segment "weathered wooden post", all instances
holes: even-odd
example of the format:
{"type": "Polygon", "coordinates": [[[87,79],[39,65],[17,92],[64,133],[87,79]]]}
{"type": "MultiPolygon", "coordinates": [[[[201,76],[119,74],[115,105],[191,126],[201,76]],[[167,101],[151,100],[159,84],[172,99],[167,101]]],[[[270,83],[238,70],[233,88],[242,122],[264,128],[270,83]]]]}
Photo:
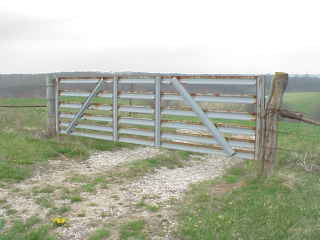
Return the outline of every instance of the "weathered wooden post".
{"type": "Polygon", "coordinates": [[[48,130],[47,134],[49,137],[53,137],[56,136],[57,131],[56,126],[56,85],[56,79],[55,79],[51,77],[47,77],[47,81],[46,79],[47,85],[47,97],[48,111],[47,132],[48,130]]]}
{"type": "Polygon", "coordinates": [[[276,162],[277,146],[277,133],[278,121],[282,104],[283,99],[283,95],[287,86],[288,82],[288,73],[276,72],[273,78],[272,83],[272,87],[271,94],[268,101],[265,112],[263,128],[265,128],[259,132],[263,135],[259,137],[264,139],[261,142],[262,144],[259,149],[258,158],[261,162],[261,176],[268,176],[272,175],[274,166],[276,162]]]}

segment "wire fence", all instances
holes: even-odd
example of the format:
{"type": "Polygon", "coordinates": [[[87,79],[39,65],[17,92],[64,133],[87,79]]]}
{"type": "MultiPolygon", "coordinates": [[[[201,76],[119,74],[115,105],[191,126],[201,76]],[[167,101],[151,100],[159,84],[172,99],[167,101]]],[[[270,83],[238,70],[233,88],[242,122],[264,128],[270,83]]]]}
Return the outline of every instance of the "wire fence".
{"type": "Polygon", "coordinates": [[[47,107],[47,105],[0,105],[0,108],[36,108],[47,107]]]}
{"type": "MultiPolygon", "coordinates": [[[[295,159],[290,161],[298,161],[302,159],[316,161],[313,159],[319,159],[319,166],[320,164],[320,131],[313,131],[311,130],[305,131],[310,128],[305,126],[312,126],[295,120],[283,120],[279,121],[280,125],[281,125],[276,131],[281,143],[273,150],[277,150],[278,154],[282,155],[289,156],[284,162],[289,162],[291,157],[295,159]],[[294,129],[286,128],[288,127],[283,122],[294,125],[294,129]],[[293,140],[296,142],[300,141],[298,140],[301,139],[300,144],[292,144],[289,142],[293,140]]],[[[48,107],[47,104],[37,104],[37,102],[33,102],[36,104],[26,104],[17,102],[12,104],[5,101],[1,105],[1,98],[0,97],[0,107],[4,112],[6,108],[7,109],[15,109],[23,111],[23,109],[28,109],[29,113],[37,109],[41,110],[48,107]]],[[[40,92],[45,96],[45,91],[47,86],[45,85],[38,85],[36,88],[32,86],[24,86],[23,91],[28,92],[32,90],[40,92]]],[[[6,90],[7,89],[12,89],[12,87],[0,87],[0,89],[6,90]]],[[[304,112],[299,111],[307,116],[311,116],[309,112],[304,112]]],[[[318,130],[319,128],[313,128],[318,130]]],[[[22,91],[20,88],[19,91],[22,91]]]]}

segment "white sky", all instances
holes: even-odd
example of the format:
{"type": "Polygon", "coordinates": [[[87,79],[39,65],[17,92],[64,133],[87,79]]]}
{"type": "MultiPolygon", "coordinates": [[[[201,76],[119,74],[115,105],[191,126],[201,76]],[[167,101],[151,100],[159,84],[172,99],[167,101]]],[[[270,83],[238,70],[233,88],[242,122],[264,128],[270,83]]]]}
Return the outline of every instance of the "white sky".
{"type": "Polygon", "coordinates": [[[67,71],[135,71],[196,73],[263,73],[281,71],[292,73],[320,73],[320,1],[306,0],[213,0],[209,1],[199,0],[192,1],[184,0],[86,0],[0,0],[0,73],[23,73],[67,71]]]}

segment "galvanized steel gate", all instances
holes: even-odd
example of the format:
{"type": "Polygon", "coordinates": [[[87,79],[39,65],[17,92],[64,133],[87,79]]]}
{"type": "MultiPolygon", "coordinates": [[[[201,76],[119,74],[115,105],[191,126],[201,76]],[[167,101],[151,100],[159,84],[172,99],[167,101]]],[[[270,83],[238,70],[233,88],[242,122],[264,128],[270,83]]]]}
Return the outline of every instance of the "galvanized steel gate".
{"type": "Polygon", "coordinates": [[[264,107],[264,82],[262,76],[248,75],[138,75],[113,74],[99,77],[56,77],[56,94],[55,98],[57,133],[130,143],[203,153],[221,153],[230,156],[236,155],[241,158],[250,159],[255,159],[255,149],[259,142],[259,137],[256,133],[260,123],[262,111],[264,107]],[[224,93],[241,85],[243,91],[250,87],[254,88],[253,94],[222,94],[215,91],[215,86],[225,86],[224,93]],[[256,112],[241,112],[234,110],[224,111],[220,110],[230,104],[235,106],[254,105],[256,112]],[[139,86],[137,90],[133,92],[129,90],[121,90],[121,86],[129,84],[139,86]],[[208,90],[203,92],[203,87],[208,90]]]}

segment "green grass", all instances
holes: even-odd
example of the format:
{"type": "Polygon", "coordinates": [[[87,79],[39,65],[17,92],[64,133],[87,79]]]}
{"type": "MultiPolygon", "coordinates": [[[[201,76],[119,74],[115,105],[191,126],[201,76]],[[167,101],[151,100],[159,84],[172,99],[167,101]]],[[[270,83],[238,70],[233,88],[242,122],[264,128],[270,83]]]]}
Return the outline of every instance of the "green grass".
{"type": "Polygon", "coordinates": [[[88,237],[88,240],[102,240],[108,238],[110,236],[110,232],[106,229],[105,228],[102,228],[98,229],[88,237]]]}
{"type": "Polygon", "coordinates": [[[309,116],[316,117],[320,118],[320,92],[299,92],[297,93],[285,93],[284,98],[284,103],[286,107],[293,111],[296,111],[305,113],[309,115],[309,116]]]}
{"type": "Polygon", "coordinates": [[[65,205],[58,208],[56,207],[51,208],[49,212],[48,211],[48,216],[55,216],[59,217],[64,215],[66,213],[70,211],[71,211],[71,207],[67,205],[65,205]]]}
{"type": "Polygon", "coordinates": [[[152,212],[156,212],[160,210],[160,206],[154,204],[150,204],[146,203],[144,199],[143,199],[135,205],[138,208],[144,208],[149,211],[152,212]]]}
{"type": "Polygon", "coordinates": [[[301,171],[282,171],[277,175],[272,178],[265,181],[258,180],[252,177],[252,169],[248,168],[247,169],[240,168],[234,170],[218,181],[210,181],[194,185],[185,198],[185,201],[179,212],[179,227],[178,234],[181,239],[203,240],[244,239],[250,239],[254,240],[259,239],[290,239],[294,240],[305,239],[317,239],[320,234],[319,224],[320,216],[320,204],[319,200],[320,194],[320,184],[317,173],[307,174],[301,171]]]}
{"type": "MultiPolygon", "coordinates": [[[[19,220],[14,223],[11,227],[1,232],[0,233],[0,240],[55,240],[56,238],[52,235],[50,233],[50,226],[46,225],[39,225],[41,221],[41,220],[36,217],[32,217],[23,222],[19,220]]],[[[2,220],[0,224],[3,228],[5,226],[5,222],[2,220]]],[[[1,226],[0,229],[1,231],[1,226]]]]}
{"type": "Polygon", "coordinates": [[[121,225],[120,228],[119,234],[120,236],[120,240],[142,240],[146,239],[146,235],[143,231],[145,226],[145,221],[143,220],[135,220],[131,221],[121,225]]]}
{"type": "Polygon", "coordinates": [[[24,105],[45,105],[47,104],[47,100],[44,98],[0,98],[0,105],[9,105],[13,106],[24,105]]]}

